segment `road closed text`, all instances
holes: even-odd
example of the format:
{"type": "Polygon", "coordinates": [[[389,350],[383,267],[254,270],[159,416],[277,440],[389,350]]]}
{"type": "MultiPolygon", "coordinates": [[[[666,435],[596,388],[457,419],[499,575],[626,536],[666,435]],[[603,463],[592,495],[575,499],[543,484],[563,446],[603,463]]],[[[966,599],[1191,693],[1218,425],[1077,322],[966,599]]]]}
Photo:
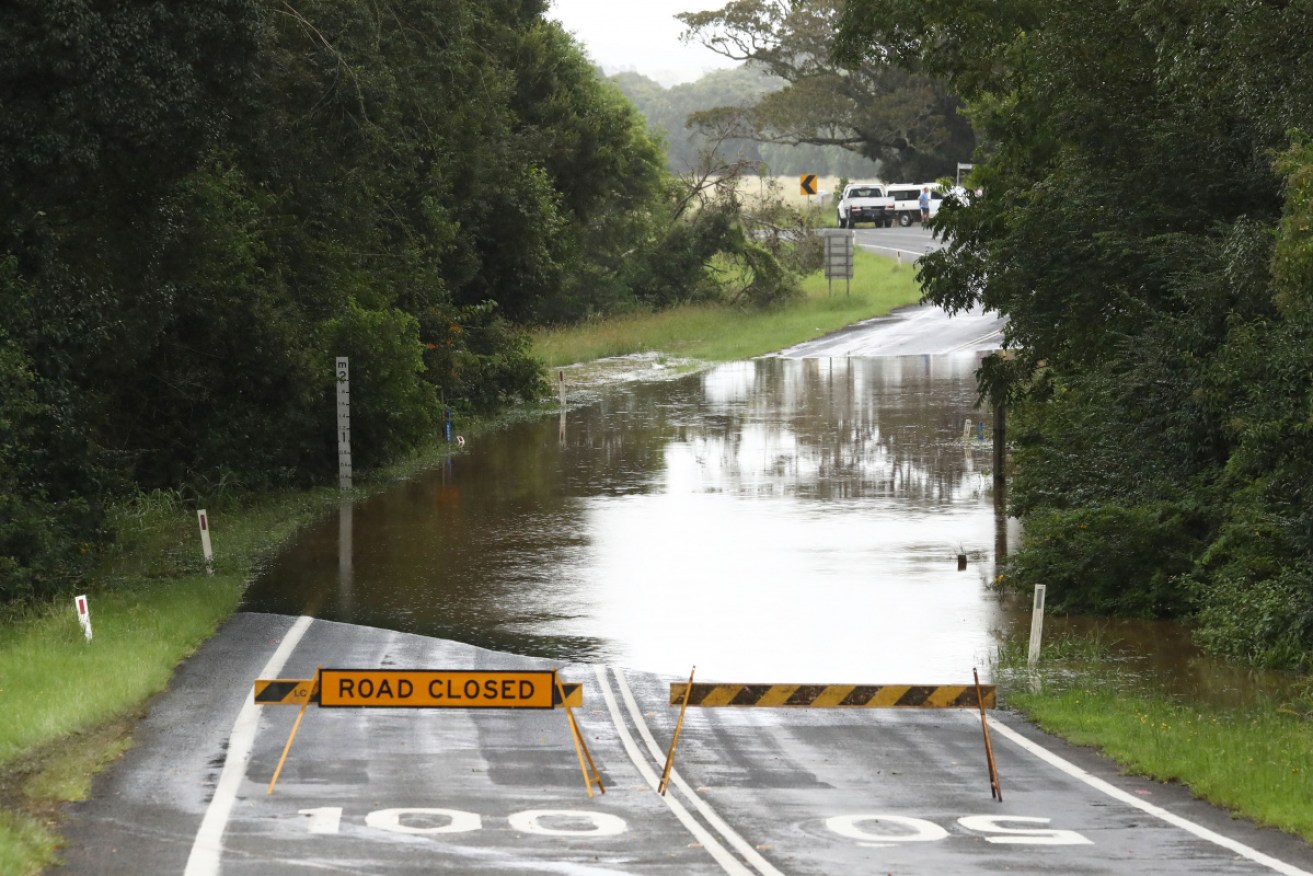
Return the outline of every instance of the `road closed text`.
{"type": "Polygon", "coordinates": [[[386,670],[357,670],[321,669],[320,674],[320,705],[324,707],[451,708],[528,708],[551,709],[554,701],[555,674],[551,671],[386,670]]]}

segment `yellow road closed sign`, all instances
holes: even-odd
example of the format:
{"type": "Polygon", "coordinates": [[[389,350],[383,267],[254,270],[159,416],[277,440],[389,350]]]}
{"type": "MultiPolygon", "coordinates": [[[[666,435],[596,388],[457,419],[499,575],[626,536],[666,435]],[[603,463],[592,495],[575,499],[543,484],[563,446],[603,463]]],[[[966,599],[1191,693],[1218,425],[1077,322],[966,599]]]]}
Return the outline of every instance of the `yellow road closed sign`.
{"type": "Polygon", "coordinates": [[[402,670],[320,669],[319,706],[324,707],[446,708],[510,708],[553,709],[556,680],[554,671],[488,670],[402,670]]]}

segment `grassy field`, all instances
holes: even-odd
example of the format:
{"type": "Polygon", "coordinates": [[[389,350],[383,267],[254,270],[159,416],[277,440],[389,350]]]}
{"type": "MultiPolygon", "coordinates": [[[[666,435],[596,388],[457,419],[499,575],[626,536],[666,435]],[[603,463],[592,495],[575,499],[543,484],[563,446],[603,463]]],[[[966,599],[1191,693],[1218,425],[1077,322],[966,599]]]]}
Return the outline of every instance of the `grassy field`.
{"type": "Polygon", "coordinates": [[[854,278],[848,291],[841,280],[831,287],[819,272],[803,280],[804,299],[787,307],[766,311],[739,310],[712,306],[688,306],[654,314],[607,320],[571,328],[538,331],[534,337],[534,352],[550,367],[639,352],[659,352],[676,357],[706,361],[732,361],[778,350],[920,300],[913,267],[857,249],[855,256],[854,278]]]}

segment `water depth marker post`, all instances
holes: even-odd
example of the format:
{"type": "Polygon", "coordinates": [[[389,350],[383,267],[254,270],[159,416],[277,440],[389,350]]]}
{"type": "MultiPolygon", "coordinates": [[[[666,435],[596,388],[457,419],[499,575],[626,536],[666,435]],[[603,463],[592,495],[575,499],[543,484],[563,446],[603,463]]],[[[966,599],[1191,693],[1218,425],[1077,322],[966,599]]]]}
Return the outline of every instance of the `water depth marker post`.
{"type": "Polygon", "coordinates": [[[347,357],[337,357],[335,366],[337,387],[337,417],[339,472],[339,487],[343,492],[352,490],[352,468],[350,438],[350,410],[349,365],[347,357]]]}

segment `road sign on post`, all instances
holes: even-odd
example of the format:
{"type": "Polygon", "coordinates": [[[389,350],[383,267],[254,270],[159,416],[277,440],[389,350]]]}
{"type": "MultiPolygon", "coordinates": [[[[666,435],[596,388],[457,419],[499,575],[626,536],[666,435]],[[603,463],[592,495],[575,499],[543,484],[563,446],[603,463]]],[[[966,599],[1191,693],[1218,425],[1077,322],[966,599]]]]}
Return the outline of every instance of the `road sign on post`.
{"type": "MultiPolygon", "coordinates": [[[[565,711],[589,797],[593,797],[593,785],[605,794],[602,779],[571,709],[582,705],[582,685],[563,683],[555,670],[435,670],[411,669],[319,669],[314,679],[259,679],[254,682],[253,700],[256,705],[298,705],[299,711],[267,791],[272,794],[307,706],[360,708],[365,707],[431,709],[553,709],[560,705],[565,711]]],[[[79,612],[83,611],[85,597],[80,597],[79,612]]]]}
{"type": "Polygon", "coordinates": [[[825,275],[830,284],[830,289],[832,293],[832,281],[837,278],[846,280],[846,294],[850,293],[850,281],[854,274],[854,258],[853,235],[850,231],[835,229],[828,229],[823,232],[825,247],[825,275]]]}
{"type": "Polygon", "coordinates": [[[817,181],[817,176],[814,174],[802,174],[800,177],[800,195],[805,196],[811,196],[816,195],[818,190],[817,181]]]}
{"type": "Polygon", "coordinates": [[[554,704],[555,673],[548,671],[385,670],[321,669],[320,676],[320,707],[451,708],[519,708],[552,709],[554,704]]]}

